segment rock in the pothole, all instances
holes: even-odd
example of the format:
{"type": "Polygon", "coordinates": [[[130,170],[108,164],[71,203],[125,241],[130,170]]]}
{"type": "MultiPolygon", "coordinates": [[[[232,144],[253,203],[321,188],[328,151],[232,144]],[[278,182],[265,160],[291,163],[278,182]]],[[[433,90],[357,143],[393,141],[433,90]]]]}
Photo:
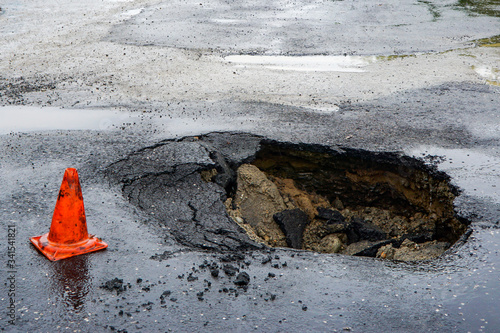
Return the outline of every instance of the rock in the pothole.
{"type": "Polygon", "coordinates": [[[393,247],[392,243],[379,248],[376,255],[377,258],[388,259],[394,259],[395,251],[396,253],[397,248],[393,247]]]}
{"type": "Polygon", "coordinates": [[[384,246],[393,242],[393,240],[375,241],[376,242],[365,240],[350,244],[342,253],[347,255],[360,256],[375,257],[379,249],[384,246]]]}
{"type": "Polygon", "coordinates": [[[303,232],[308,223],[308,215],[301,210],[297,208],[298,209],[285,210],[279,213],[273,215],[274,220],[285,234],[286,240],[288,246],[297,249],[301,249],[302,247],[303,232]]]}
{"type": "MultiPolygon", "coordinates": [[[[351,222],[351,227],[353,232],[356,236],[352,237],[358,239],[350,239],[351,242],[363,241],[365,240],[373,242],[380,241],[388,238],[386,233],[381,230],[380,228],[375,225],[360,218],[354,217],[351,222]]],[[[347,235],[351,238],[350,234],[347,235]]]]}
{"type": "MultiPolygon", "coordinates": [[[[352,231],[351,225],[339,211],[327,208],[319,207],[317,210],[316,218],[322,221],[325,220],[324,226],[325,230],[329,233],[348,233],[352,231]]],[[[357,235],[358,234],[354,235],[355,241],[359,240],[357,235]]]]}
{"type": "Polygon", "coordinates": [[[234,205],[239,209],[246,223],[255,228],[257,234],[273,246],[286,246],[285,238],[283,233],[273,219],[273,215],[286,209],[287,208],[275,184],[268,179],[264,173],[259,170],[255,165],[243,164],[237,169],[237,189],[234,201],[234,205]]]}
{"type": "Polygon", "coordinates": [[[338,236],[333,234],[330,234],[322,238],[319,244],[319,248],[320,252],[327,253],[339,253],[342,248],[342,243],[338,236]]]}
{"type": "Polygon", "coordinates": [[[345,218],[339,211],[332,209],[320,207],[317,208],[317,213],[316,217],[327,221],[328,224],[338,223],[342,223],[345,222],[345,218]]]}
{"type": "Polygon", "coordinates": [[[407,239],[402,242],[400,248],[394,248],[391,244],[381,247],[377,252],[377,257],[381,258],[405,261],[409,261],[426,260],[436,258],[441,255],[449,248],[450,244],[446,242],[439,242],[435,240],[434,241],[418,244],[407,239]]]}
{"type": "Polygon", "coordinates": [[[408,240],[412,242],[420,244],[422,243],[431,242],[435,236],[434,233],[422,233],[420,234],[406,234],[399,238],[397,242],[394,245],[394,247],[399,248],[405,240],[408,240]]]}
{"type": "Polygon", "coordinates": [[[433,239],[434,238],[436,230],[437,217],[434,213],[429,216],[425,216],[421,213],[416,213],[415,215],[409,218],[407,228],[407,234],[431,234],[433,239]]]}

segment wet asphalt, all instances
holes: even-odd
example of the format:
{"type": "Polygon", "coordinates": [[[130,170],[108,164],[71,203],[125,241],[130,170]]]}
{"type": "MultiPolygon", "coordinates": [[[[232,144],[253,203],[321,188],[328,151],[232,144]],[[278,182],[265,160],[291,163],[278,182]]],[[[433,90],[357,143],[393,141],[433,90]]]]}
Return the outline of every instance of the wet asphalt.
{"type": "MultiPolygon", "coordinates": [[[[0,135],[0,206],[2,282],[0,286],[0,329],[9,332],[190,332],[194,331],[277,332],[495,332],[498,326],[500,243],[500,87],[484,82],[447,81],[369,98],[339,99],[337,112],[327,113],[289,104],[241,100],[230,95],[199,100],[155,99],[121,100],[111,91],[107,100],[91,97],[85,80],[95,78],[81,68],[81,79],[48,75],[2,76],[0,94],[4,108],[54,105],[68,109],[89,104],[91,110],[114,110],[118,119],[95,115],[95,125],[72,131],[59,124],[48,130],[13,129],[0,135]],[[320,144],[341,151],[342,147],[413,155],[448,173],[463,193],[456,199],[456,212],[471,221],[471,234],[436,260],[411,263],[282,249],[269,249],[252,242],[224,213],[222,203],[226,193],[220,184],[203,182],[198,171],[221,166],[221,161],[232,167],[252,157],[263,138],[286,142],[320,144]],[[78,168],[84,197],[89,231],[110,244],[107,250],[56,262],[47,261],[27,240],[48,231],[60,183],[66,167],[78,168]],[[250,277],[248,284],[234,284],[242,271],[250,277]],[[9,317],[12,297],[16,315],[9,317]]],[[[186,30],[167,19],[177,11],[181,21],[191,12],[180,1],[166,14],[163,5],[145,6],[143,11],[132,19],[113,26],[105,37],[106,43],[131,43],[139,47],[212,48],[208,19],[195,10],[186,30]],[[203,41],[191,47],[187,33],[203,37],[203,41]]],[[[465,44],[442,28],[436,36],[453,41],[452,45],[404,42],[400,52],[411,53],[410,44],[422,52],[466,47],[471,40],[494,35],[488,31],[499,22],[495,15],[459,10],[454,3],[442,7],[438,18],[428,3],[421,2],[417,10],[427,11],[427,24],[435,19],[444,26],[458,14],[476,29],[465,44]]],[[[260,45],[226,46],[227,39],[220,38],[222,53],[309,54],[306,46],[286,43],[288,49],[265,49],[260,45]]],[[[310,53],[334,54],[356,49],[350,38],[332,41],[326,31],[318,36],[326,46],[310,53]],[[344,46],[334,50],[335,41],[344,46]]],[[[233,7],[212,1],[209,17],[226,20],[245,15],[245,6],[233,7]]],[[[267,38],[289,41],[293,30],[268,29],[259,43],[269,45],[267,38]]],[[[287,24],[291,14],[258,2],[252,3],[258,14],[281,12],[287,24]]],[[[385,55],[374,32],[370,46],[358,53],[385,55]]],[[[306,24],[321,26],[316,6],[306,24]]],[[[407,25],[418,31],[418,24],[411,20],[407,25]]],[[[299,3],[295,9],[306,11],[299,3]]]]}

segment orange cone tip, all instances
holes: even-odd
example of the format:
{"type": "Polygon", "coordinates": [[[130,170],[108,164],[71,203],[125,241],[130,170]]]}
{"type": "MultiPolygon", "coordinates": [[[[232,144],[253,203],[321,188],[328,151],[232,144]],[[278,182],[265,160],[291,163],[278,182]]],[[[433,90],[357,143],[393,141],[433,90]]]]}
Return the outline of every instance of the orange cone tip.
{"type": "Polygon", "coordinates": [[[75,168],[67,168],[65,172],[59,193],[52,220],[50,231],[43,235],[30,238],[31,243],[51,261],[55,261],[104,249],[108,246],[105,242],[98,238],[88,234],[82,193],[77,171],[75,168]]]}

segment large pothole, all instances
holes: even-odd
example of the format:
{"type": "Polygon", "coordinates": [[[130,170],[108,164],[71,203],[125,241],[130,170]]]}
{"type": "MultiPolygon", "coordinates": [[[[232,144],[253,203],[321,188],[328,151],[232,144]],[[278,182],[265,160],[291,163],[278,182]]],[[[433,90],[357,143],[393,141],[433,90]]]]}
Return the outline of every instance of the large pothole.
{"type": "Polygon", "coordinates": [[[225,204],[229,214],[254,240],[273,247],[289,247],[320,252],[375,257],[399,260],[423,260],[438,257],[462,236],[467,228],[467,222],[455,215],[453,202],[458,192],[450,183],[446,174],[426,165],[421,161],[392,153],[376,153],[349,149],[337,152],[322,146],[289,144],[268,141],[261,143],[260,149],[250,163],[240,165],[237,169],[236,183],[225,204]]]}
{"type": "Polygon", "coordinates": [[[165,141],[139,150],[112,164],[105,171],[111,180],[121,183],[124,197],[146,214],[145,222],[155,227],[155,231],[188,247],[214,251],[242,251],[262,248],[263,244],[273,247],[285,247],[329,253],[378,257],[399,260],[418,260],[438,257],[467,232],[468,221],[456,216],[453,202],[458,193],[446,174],[420,160],[393,153],[380,153],[344,148],[336,150],[328,146],[286,143],[266,140],[254,135],[235,133],[211,133],[204,136],[165,141]]]}

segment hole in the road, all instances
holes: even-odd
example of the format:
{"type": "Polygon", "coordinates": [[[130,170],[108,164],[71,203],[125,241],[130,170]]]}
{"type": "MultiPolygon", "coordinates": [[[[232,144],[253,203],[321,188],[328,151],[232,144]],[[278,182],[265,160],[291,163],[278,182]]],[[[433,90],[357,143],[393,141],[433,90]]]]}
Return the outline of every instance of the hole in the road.
{"type": "MultiPolygon", "coordinates": [[[[399,260],[419,260],[437,258],[466,232],[468,222],[456,216],[453,203],[458,191],[450,182],[446,174],[426,165],[422,161],[392,153],[375,153],[357,150],[347,150],[336,152],[322,146],[285,144],[265,141],[253,160],[238,166],[235,184],[225,204],[229,214],[255,240],[273,247],[287,247],[322,252],[375,257],[399,260]]],[[[205,178],[211,178],[213,174],[206,173],[205,178]]]]}

